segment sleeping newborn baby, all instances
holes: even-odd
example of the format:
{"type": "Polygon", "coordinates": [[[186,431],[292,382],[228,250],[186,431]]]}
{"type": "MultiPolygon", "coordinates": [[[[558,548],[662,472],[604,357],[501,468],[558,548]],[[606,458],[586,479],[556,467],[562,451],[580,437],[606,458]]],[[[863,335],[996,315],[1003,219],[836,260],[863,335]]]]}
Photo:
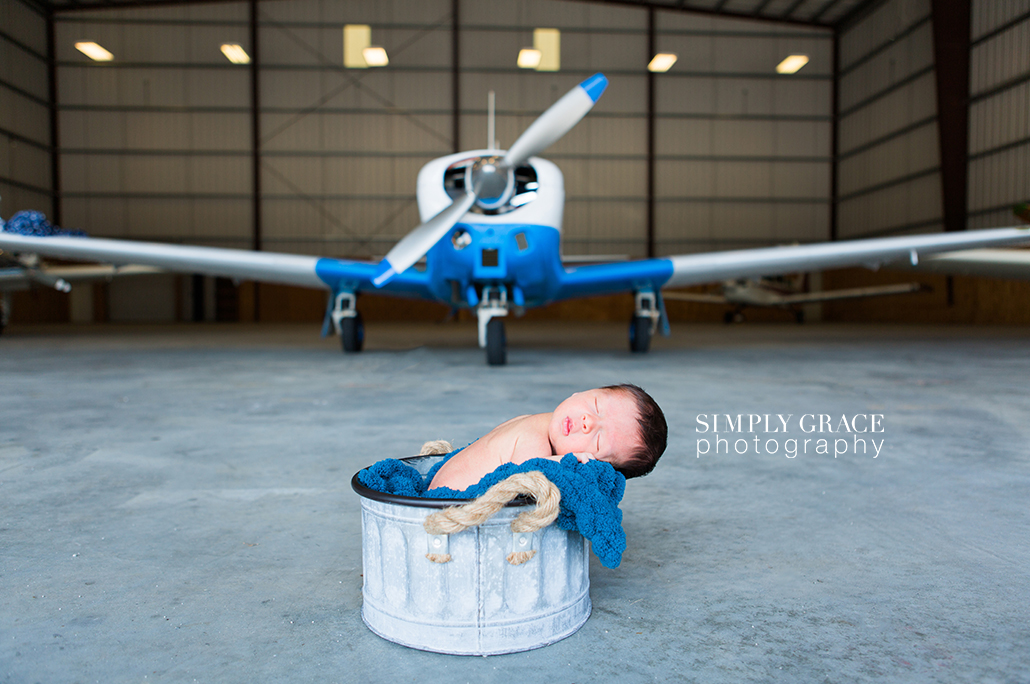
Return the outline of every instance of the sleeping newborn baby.
{"type": "Polygon", "coordinates": [[[645,392],[633,384],[621,384],[576,393],[562,402],[553,412],[519,416],[499,425],[486,435],[451,457],[437,472],[428,489],[446,487],[461,491],[475,484],[504,463],[520,464],[535,457],[557,461],[570,452],[582,463],[594,459],[607,462],[628,478],[645,475],[651,471],[666,448],[667,424],[659,405],[645,392]]]}

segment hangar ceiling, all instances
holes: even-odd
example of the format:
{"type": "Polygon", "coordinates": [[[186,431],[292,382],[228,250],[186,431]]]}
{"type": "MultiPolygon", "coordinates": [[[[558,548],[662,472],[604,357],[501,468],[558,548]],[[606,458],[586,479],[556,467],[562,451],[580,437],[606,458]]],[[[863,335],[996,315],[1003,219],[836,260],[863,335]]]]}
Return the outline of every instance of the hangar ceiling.
{"type": "MultiPolygon", "coordinates": [[[[845,23],[861,14],[870,7],[880,4],[877,0],[583,0],[588,2],[691,12],[696,12],[734,18],[756,19],[814,26],[834,27],[845,23]]],[[[60,12],[82,9],[115,8],[188,4],[190,0],[32,0],[37,4],[49,10],[60,12]]],[[[234,1],[239,0],[205,0],[209,2],[234,1]]]]}

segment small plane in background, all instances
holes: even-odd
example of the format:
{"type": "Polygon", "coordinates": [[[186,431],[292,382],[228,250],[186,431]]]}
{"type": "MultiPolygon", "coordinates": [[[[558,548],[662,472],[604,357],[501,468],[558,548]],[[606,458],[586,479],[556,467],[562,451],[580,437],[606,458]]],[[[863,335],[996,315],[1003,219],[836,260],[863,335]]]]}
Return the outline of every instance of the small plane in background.
{"type": "Polygon", "coordinates": [[[738,323],[744,320],[743,310],[748,307],[780,308],[790,312],[798,324],[804,323],[804,311],[801,306],[807,304],[848,299],[914,293],[928,288],[917,282],[816,292],[809,292],[806,287],[807,277],[774,276],[770,277],[729,280],[720,283],[721,294],[669,291],[662,292],[665,301],[683,301],[732,306],[724,315],[724,323],[738,323]]]}
{"type": "Polygon", "coordinates": [[[479,342],[492,366],[507,363],[504,317],[561,300],[626,292],[633,294],[635,305],[629,328],[630,349],[646,353],[655,330],[670,334],[661,289],[738,279],[860,265],[872,268],[897,260],[918,261],[922,255],[968,248],[1030,243],[1030,229],[1016,228],[884,238],[695,254],[568,267],[562,263],[560,240],[565,197],[563,177],[557,166],[537,156],[571,129],[588,113],[608,85],[605,76],[597,73],[571,89],[533,122],[508,150],[489,148],[453,154],[428,162],[418,174],[416,193],[422,223],[397,243],[380,263],[301,255],[77,237],[39,237],[0,232],[0,250],[114,264],[142,264],[174,271],[326,289],[330,294],[323,330],[336,329],[346,353],[362,350],[365,329],[357,305],[359,294],[367,292],[433,301],[477,313],[479,342]]]}
{"type": "Polygon", "coordinates": [[[87,265],[65,266],[51,265],[41,262],[36,254],[26,254],[16,258],[0,253],[0,334],[8,324],[12,306],[12,293],[39,287],[51,288],[66,293],[71,291],[73,283],[101,280],[110,280],[115,277],[159,273],[164,271],[156,267],[135,265],[87,265]]]}

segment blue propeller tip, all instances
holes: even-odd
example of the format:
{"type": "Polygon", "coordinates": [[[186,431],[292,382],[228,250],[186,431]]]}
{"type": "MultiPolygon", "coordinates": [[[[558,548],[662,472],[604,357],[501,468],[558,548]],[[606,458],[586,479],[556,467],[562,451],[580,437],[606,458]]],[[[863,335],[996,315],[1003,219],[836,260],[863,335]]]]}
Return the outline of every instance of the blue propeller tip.
{"type": "Polygon", "coordinates": [[[372,283],[377,287],[381,287],[393,277],[397,274],[397,273],[389,262],[384,259],[379,265],[376,272],[372,279],[372,283]]]}
{"type": "Polygon", "coordinates": [[[603,93],[608,84],[608,79],[601,73],[597,73],[582,82],[580,85],[586,92],[593,102],[597,101],[603,93]]]}

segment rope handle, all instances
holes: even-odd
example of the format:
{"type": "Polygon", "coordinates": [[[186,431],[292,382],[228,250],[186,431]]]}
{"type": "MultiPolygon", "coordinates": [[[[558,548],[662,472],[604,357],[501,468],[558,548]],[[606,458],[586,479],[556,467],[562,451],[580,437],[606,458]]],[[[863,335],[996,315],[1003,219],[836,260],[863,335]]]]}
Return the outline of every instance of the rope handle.
{"type": "MultiPolygon", "coordinates": [[[[538,503],[533,509],[523,512],[511,522],[512,533],[536,532],[552,523],[558,516],[560,509],[560,490],[539,471],[513,474],[491,487],[477,499],[465,505],[443,509],[426,517],[423,526],[427,533],[434,536],[454,534],[483,523],[517,496],[524,494],[532,496],[538,503]]],[[[513,552],[507,556],[507,561],[514,565],[525,563],[535,555],[536,550],[513,552]]],[[[440,554],[426,553],[427,560],[444,564],[452,559],[449,553],[440,554]]]]}

